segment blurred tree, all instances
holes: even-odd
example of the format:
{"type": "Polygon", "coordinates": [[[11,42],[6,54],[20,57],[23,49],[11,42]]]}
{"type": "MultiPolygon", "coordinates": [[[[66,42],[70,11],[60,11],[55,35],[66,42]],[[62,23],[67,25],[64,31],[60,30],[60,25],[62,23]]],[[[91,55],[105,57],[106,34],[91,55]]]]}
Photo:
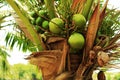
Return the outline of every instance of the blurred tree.
{"type": "Polygon", "coordinates": [[[10,56],[6,51],[1,48],[0,49],[0,69],[2,72],[3,77],[2,75],[3,79],[4,79],[7,71],[9,70],[9,64],[7,60],[7,56],[10,56]]]}

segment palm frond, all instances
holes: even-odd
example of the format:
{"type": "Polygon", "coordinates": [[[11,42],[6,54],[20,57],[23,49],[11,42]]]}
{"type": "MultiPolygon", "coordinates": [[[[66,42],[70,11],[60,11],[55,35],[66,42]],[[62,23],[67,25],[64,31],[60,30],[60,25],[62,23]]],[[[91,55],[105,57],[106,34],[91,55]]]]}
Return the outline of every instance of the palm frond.
{"type": "Polygon", "coordinates": [[[5,42],[6,40],[6,44],[8,47],[9,45],[12,50],[13,48],[17,43],[17,45],[19,48],[19,50],[23,50],[21,51],[26,52],[27,50],[35,52],[33,51],[37,51],[37,47],[27,38],[21,34],[17,34],[9,33],[6,35],[5,42]]]}
{"type": "Polygon", "coordinates": [[[44,0],[46,8],[47,8],[48,14],[50,18],[51,19],[55,17],[56,17],[55,8],[54,4],[54,0],[44,0]]]}
{"type": "Polygon", "coordinates": [[[33,43],[37,46],[38,46],[39,51],[40,50],[44,50],[45,48],[45,46],[43,42],[42,43],[42,38],[39,36],[38,35],[34,29],[32,24],[30,23],[28,18],[21,12],[21,10],[15,2],[10,0],[6,0],[16,12],[20,18],[23,22],[27,31],[29,32],[29,34],[32,38],[33,43]]]}
{"type": "Polygon", "coordinates": [[[71,16],[71,7],[72,3],[71,5],[72,0],[60,0],[59,4],[57,6],[57,12],[58,12],[61,17],[62,15],[62,18],[67,19],[71,16]],[[65,5],[67,6],[64,6],[65,5]]]}
{"type": "Polygon", "coordinates": [[[86,2],[83,9],[82,13],[85,17],[87,21],[88,19],[88,17],[90,13],[91,9],[93,5],[94,0],[86,0],[86,2]]]}
{"type": "Polygon", "coordinates": [[[102,34],[109,36],[111,38],[115,35],[119,33],[119,28],[120,30],[119,24],[120,26],[120,19],[119,21],[120,17],[120,12],[119,11],[111,10],[108,9],[106,13],[106,15],[101,24],[100,27],[99,32],[98,30],[99,34],[97,35],[104,35],[102,34]]]}
{"type": "Polygon", "coordinates": [[[1,48],[0,49],[0,55],[3,59],[7,59],[7,56],[10,56],[6,51],[1,48]]]}

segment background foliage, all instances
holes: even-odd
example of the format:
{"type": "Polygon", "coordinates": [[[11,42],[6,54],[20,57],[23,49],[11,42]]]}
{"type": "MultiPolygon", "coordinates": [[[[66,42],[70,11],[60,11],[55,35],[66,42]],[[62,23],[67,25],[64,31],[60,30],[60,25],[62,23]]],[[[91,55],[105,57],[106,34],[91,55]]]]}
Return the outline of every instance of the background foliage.
{"type": "Polygon", "coordinates": [[[1,70],[0,69],[0,74],[4,74],[5,75],[0,75],[0,80],[34,80],[35,79],[42,80],[42,76],[41,78],[42,75],[38,72],[37,67],[30,64],[18,64],[20,63],[14,65],[10,65],[9,64],[8,69],[6,72],[1,70]]]}

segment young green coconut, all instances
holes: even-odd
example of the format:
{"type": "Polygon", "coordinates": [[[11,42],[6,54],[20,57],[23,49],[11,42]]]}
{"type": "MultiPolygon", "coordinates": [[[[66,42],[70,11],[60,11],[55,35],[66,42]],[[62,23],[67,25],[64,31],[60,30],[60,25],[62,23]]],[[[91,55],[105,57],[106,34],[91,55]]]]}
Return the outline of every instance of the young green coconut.
{"type": "Polygon", "coordinates": [[[84,45],[85,41],[85,40],[82,34],[76,32],[72,34],[71,34],[68,40],[69,45],[73,48],[76,49],[82,49],[84,45]]]}
{"type": "Polygon", "coordinates": [[[53,18],[49,23],[49,29],[52,33],[59,34],[61,33],[62,29],[64,26],[64,21],[62,19],[58,18],[53,18]]]}

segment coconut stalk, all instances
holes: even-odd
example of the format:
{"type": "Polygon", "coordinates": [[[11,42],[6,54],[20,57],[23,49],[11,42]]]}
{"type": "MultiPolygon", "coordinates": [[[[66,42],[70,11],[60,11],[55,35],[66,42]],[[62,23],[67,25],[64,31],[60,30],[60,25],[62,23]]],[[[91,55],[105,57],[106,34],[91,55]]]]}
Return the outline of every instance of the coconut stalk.
{"type": "Polygon", "coordinates": [[[32,38],[32,42],[37,46],[40,51],[46,49],[46,48],[43,42],[42,43],[42,38],[37,34],[33,27],[33,25],[31,25],[29,21],[22,13],[15,2],[12,0],[6,0],[11,6],[15,11],[17,14],[21,19],[23,21],[25,26],[29,33],[29,34],[32,38]]]}
{"type": "Polygon", "coordinates": [[[82,14],[82,16],[83,14],[86,19],[87,20],[88,20],[88,16],[90,12],[92,5],[94,1],[95,0],[86,0],[86,2],[83,9],[82,14]]]}
{"type": "Polygon", "coordinates": [[[49,17],[51,19],[55,17],[56,17],[55,8],[54,4],[54,0],[44,0],[46,8],[47,8],[49,17]]]}

